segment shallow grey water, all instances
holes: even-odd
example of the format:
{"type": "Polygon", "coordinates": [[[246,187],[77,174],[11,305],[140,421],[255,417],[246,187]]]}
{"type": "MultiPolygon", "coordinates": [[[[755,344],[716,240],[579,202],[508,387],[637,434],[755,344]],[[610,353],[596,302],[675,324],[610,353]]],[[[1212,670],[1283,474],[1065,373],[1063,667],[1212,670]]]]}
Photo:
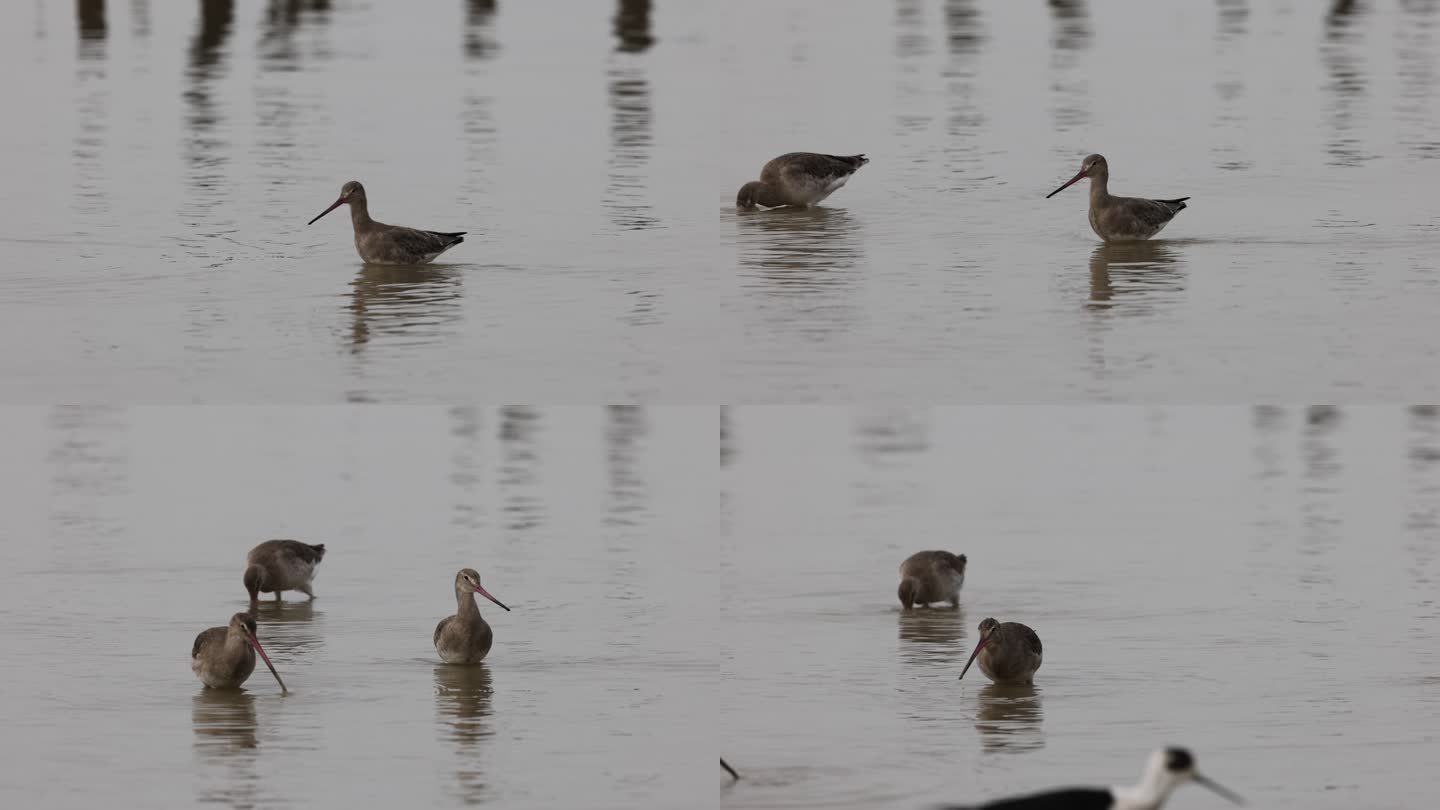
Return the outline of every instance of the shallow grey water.
{"type": "MultiPolygon", "coordinates": [[[[1131,784],[1150,749],[1170,742],[1192,747],[1202,770],[1263,808],[1420,808],[1432,804],[1436,722],[1440,719],[1440,640],[1435,588],[1440,571],[1440,417],[1433,408],[1094,408],[1017,409],[736,408],[727,414],[722,482],[720,747],[745,778],[721,788],[722,807],[915,808],[1072,784],[1131,784]],[[1044,640],[1045,659],[1033,689],[997,690],[976,670],[956,681],[986,616],[1030,624],[1044,640]],[[970,557],[961,609],[901,614],[895,594],[898,564],[913,551],[942,547],[970,557]]],[[[1185,787],[1172,800],[1176,809],[1228,806],[1199,787],[1185,787]]]]}
{"type": "Polygon", "coordinates": [[[0,324],[29,348],[0,358],[0,397],[8,401],[221,402],[460,401],[504,391],[502,401],[580,403],[686,398],[707,372],[694,366],[697,345],[724,333],[701,280],[714,274],[715,226],[710,197],[695,200],[697,155],[705,125],[682,107],[658,119],[659,106],[685,93],[699,22],[680,15],[629,14],[617,25],[615,4],[328,2],[84,3],[7,4],[0,11],[0,67],[11,77],[0,92],[13,124],[0,133],[0,251],[0,324]],[[356,257],[344,211],[306,227],[350,178],[364,181],[377,220],[471,234],[441,262],[420,268],[365,267],[356,257]],[[84,16],[98,6],[103,25],[84,16]]]}
{"type": "Polygon", "coordinates": [[[0,515],[0,614],[7,654],[0,659],[0,803],[8,807],[193,806],[211,802],[237,807],[444,806],[674,808],[712,790],[716,672],[714,650],[693,644],[694,628],[713,624],[716,466],[712,409],[332,408],[4,409],[0,423],[0,483],[9,497],[0,515]],[[314,600],[260,604],[259,635],[292,693],[284,697],[262,664],[239,694],[205,690],[188,669],[194,635],[247,607],[240,569],[251,544],[274,535],[327,544],[314,600]],[[453,574],[466,565],[479,570],[488,589],[513,609],[481,607],[496,636],[487,661],[475,668],[440,665],[430,641],[435,623],[454,611],[453,574]]]}
{"type": "Polygon", "coordinates": [[[0,399],[10,402],[432,402],[494,397],[523,402],[1027,401],[1132,400],[1194,401],[1431,399],[1437,393],[1435,241],[1437,3],[1329,4],[1009,3],[831,0],[515,3],[306,2],[165,4],[84,1],[0,7],[0,98],[10,122],[0,133],[0,295],[0,399]],[[1087,231],[1083,189],[1044,199],[1094,149],[1108,154],[1117,193],[1194,198],[1158,243],[1107,251],[1087,231]],[[794,149],[868,153],[873,160],[819,212],[735,215],[734,191],[770,157],[794,149]],[[305,227],[349,178],[363,179],[380,220],[472,234],[437,266],[398,270],[361,266],[342,215],[305,227]]]}
{"type": "Polygon", "coordinates": [[[1427,189],[1440,177],[1436,64],[1439,3],[1305,3],[983,2],[847,3],[847,13],[820,13],[835,3],[767,3],[776,25],[734,24],[751,43],[726,62],[726,76],[748,86],[744,112],[725,121],[737,174],[788,148],[868,153],[872,159],[820,214],[723,217],[721,232],[737,285],[721,302],[745,333],[729,382],[744,402],[881,400],[987,402],[1341,400],[1402,399],[1434,393],[1438,378],[1426,369],[1436,344],[1423,315],[1440,303],[1433,248],[1437,225],[1427,189]],[[1193,199],[1155,243],[1106,250],[1088,229],[1083,184],[1046,200],[1091,151],[1108,156],[1115,194],[1193,199]]]}

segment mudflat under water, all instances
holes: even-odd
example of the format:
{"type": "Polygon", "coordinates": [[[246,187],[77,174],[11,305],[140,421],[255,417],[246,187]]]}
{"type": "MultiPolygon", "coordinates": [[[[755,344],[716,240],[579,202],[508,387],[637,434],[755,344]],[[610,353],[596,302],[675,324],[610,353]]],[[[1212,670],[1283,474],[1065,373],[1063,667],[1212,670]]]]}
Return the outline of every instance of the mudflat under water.
{"type": "Polygon", "coordinates": [[[0,617],[7,654],[0,658],[0,803],[7,807],[371,807],[682,807],[712,792],[716,671],[713,649],[694,645],[694,627],[714,624],[715,413],[712,409],[340,408],[7,408],[0,412],[0,479],[8,504],[0,513],[0,617]],[[246,551],[257,541],[279,535],[327,545],[311,603],[298,594],[260,604],[258,634],[291,692],[284,696],[261,663],[241,692],[206,690],[188,669],[193,636],[248,606],[240,576],[246,551]],[[436,622],[455,611],[452,582],[460,567],[474,567],[511,612],[483,603],[496,640],[486,661],[475,667],[442,665],[430,641],[436,622]]]}
{"type": "MultiPolygon", "coordinates": [[[[727,413],[722,477],[720,749],[745,778],[721,784],[721,806],[729,808],[922,808],[941,802],[973,802],[1054,786],[1133,784],[1150,749],[1169,743],[1190,746],[1207,774],[1264,808],[1421,808],[1432,802],[1436,721],[1440,716],[1440,509],[1440,416],[1434,408],[1117,408],[955,409],[736,408],[727,413]],[[1043,639],[1045,656],[1033,689],[993,687],[976,668],[957,682],[983,618],[1029,623],[1043,639]],[[961,608],[900,612],[896,568],[909,553],[934,547],[969,555],[961,608]]],[[[1199,787],[1182,787],[1170,803],[1178,809],[1229,806],[1199,787]]]]}
{"type": "Polygon", "coordinates": [[[1440,174],[1437,2],[1268,4],[798,0],[721,4],[701,0],[541,3],[284,2],[171,4],[88,0],[0,7],[0,103],[8,115],[0,146],[0,399],[9,402],[433,402],[495,397],[517,402],[1112,401],[1417,401],[1440,395],[1433,313],[1440,311],[1433,187],[1440,174]],[[868,154],[873,161],[819,211],[736,215],[733,194],[768,158],[791,149],[868,154]],[[1093,150],[1108,155],[1117,193],[1193,199],[1158,242],[1106,249],[1088,232],[1083,189],[1044,199],[1093,150]],[[438,264],[417,268],[364,267],[355,255],[343,213],[306,226],[350,178],[364,181],[379,220],[471,235],[438,264]]]}

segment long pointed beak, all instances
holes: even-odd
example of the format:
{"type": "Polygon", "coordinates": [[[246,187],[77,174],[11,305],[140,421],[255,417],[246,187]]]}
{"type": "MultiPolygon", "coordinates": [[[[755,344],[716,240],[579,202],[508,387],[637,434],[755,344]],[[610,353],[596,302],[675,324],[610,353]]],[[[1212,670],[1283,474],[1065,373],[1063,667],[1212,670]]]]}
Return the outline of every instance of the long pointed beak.
{"type": "Polygon", "coordinates": [[[282,693],[289,692],[268,656],[259,643],[257,639],[247,635],[246,639],[259,654],[281,687],[282,693]]]}
{"type": "Polygon", "coordinates": [[[1082,179],[1086,176],[1086,172],[1083,170],[1070,180],[1046,196],[1046,200],[1068,187],[1082,179]]]}
{"type": "Polygon", "coordinates": [[[330,206],[306,224],[308,225],[312,224],[336,208],[345,203],[345,198],[343,197],[338,199],[330,206]]]}
{"type": "Polygon", "coordinates": [[[962,679],[985,644],[988,639],[980,639],[960,675],[958,679],[962,679]]]}
{"type": "Polygon", "coordinates": [[[735,780],[739,780],[740,778],[739,774],[721,757],[720,762],[721,767],[735,780]]]}
{"type": "Polygon", "coordinates": [[[507,611],[511,610],[499,600],[481,587],[477,585],[475,588],[475,592],[480,594],[507,611]]]}
{"type": "Polygon", "coordinates": [[[1195,772],[1192,776],[1193,781],[1207,788],[1237,805],[1244,805],[1245,801],[1238,795],[1199,773],[1195,772]]]}

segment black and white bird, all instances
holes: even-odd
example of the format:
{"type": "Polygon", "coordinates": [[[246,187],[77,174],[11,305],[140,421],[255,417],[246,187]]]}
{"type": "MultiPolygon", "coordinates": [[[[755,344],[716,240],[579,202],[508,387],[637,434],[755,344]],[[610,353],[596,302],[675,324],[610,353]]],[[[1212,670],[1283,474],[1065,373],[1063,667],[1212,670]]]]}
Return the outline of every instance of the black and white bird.
{"type": "Polygon", "coordinates": [[[1242,798],[1196,771],[1194,756],[1185,748],[1169,747],[1154,751],[1148,758],[1144,775],[1138,785],[1105,788],[1087,787],[1059,789],[999,800],[979,805],[947,805],[936,810],[1159,810],[1177,786],[1192,781],[1204,786],[1236,804],[1244,804],[1242,798]]]}

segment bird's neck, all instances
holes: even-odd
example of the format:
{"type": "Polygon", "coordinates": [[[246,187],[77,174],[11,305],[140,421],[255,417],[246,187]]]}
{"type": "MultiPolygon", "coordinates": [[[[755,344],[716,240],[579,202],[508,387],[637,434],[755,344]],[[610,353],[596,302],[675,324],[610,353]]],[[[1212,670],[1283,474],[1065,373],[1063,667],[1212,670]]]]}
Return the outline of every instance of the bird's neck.
{"type": "Polygon", "coordinates": [[[474,594],[471,592],[461,590],[457,590],[456,594],[457,602],[457,616],[464,618],[479,618],[480,612],[474,594]]]}
{"type": "Polygon", "coordinates": [[[251,648],[243,632],[231,628],[227,633],[225,644],[227,654],[232,655],[243,655],[246,650],[251,648]]]}
{"type": "Polygon", "coordinates": [[[1090,193],[1090,199],[1092,204],[1103,202],[1109,198],[1108,187],[1108,174],[1102,173],[1091,178],[1090,193]]]}
{"type": "Polygon", "coordinates": [[[752,204],[768,208],[783,206],[787,204],[785,199],[776,187],[768,183],[756,182],[751,188],[750,197],[752,204]]]}
{"type": "Polygon", "coordinates": [[[1178,783],[1160,767],[1150,767],[1137,785],[1116,787],[1111,790],[1116,798],[1116,804],[1113,810],[1158,810],[1165,802],[1178,783]]]}
{"type": "Polygon", "coordinates": [[[349,207],[353,226],[357,230],[361,230],[369,227],[374,223],[368,212],[367,203],[363,198],[351,203],[349,207]]]}

